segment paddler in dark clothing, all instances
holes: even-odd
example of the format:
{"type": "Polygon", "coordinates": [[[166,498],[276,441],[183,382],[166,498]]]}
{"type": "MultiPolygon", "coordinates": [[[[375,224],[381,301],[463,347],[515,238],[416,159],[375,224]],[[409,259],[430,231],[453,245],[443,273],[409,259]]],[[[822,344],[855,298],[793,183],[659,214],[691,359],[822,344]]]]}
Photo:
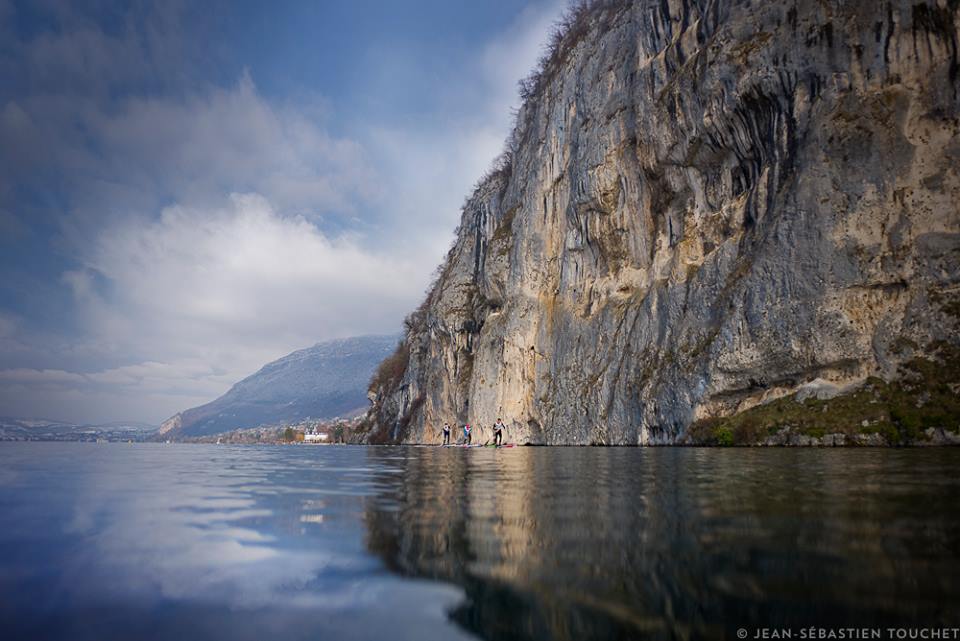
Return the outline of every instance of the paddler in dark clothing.
{"type": "Polygon", "coordinates": [[[449,445],[450,443],[451,429],[449,423],[445,423],[442,429],[443,439],[443,445],[449,445]]]}
{"type": "Polygon", "coordinates": [[[494,444],[498,446],[502,444],[503,433],[505,426],[502,421],[502,419],[498,418],[494,426],[494,444]]]}

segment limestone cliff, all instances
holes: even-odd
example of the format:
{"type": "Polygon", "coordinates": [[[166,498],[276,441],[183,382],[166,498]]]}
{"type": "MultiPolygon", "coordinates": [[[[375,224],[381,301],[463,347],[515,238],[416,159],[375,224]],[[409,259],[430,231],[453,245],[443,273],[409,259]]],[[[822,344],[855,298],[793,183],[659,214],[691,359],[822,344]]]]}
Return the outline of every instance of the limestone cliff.
{"type": "MultiPolygon", "coordinates": [[[[651,444],[717,438],[705,425],[800,392],[791,399],[841,397],[869,388],[905,394],[915,408],[932,398],[916,372],[955,370],[960,302],[960,86],[957,44],[960,33],[960,4],[955,0],[639,0],[632,2],[605,0],[574,10],[538,72],[522,85],[525,100],[504,157],[466,202],[455,244],[423,306],[409,318],[405,342],[371,389],[370,441],[434,442],[443,421],[471,422],[487,430],[499,415],[509,424],[508,440],[537,443],[651,444]]],[[[958,430],[952,408],[918,427],[958,430]]],[[[893,411],[860,422],[903,429],[893,411]]],[[[957,381],[934,379],[941,397],[957,396],[957,381]]]]}

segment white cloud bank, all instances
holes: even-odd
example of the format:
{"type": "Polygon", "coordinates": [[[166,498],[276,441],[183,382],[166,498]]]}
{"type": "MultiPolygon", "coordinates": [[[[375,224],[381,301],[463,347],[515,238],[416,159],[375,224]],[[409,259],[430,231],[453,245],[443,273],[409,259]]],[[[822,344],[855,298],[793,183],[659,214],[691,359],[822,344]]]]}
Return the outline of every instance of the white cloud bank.
{"type": "Polygon", "coordinates": [[[36,402],[39,397],[59,396],[77,414],[113,416],[118,405],[148,409],[145,417],[157,422],[176,409],[212,399],[234,381],[291,350],[327,338],[396,331],[398,321],[420,294],[423,266],[403,256],[370,253],[349,237],[330,238],[302,216],[281,217],[261,195],[232,195],[223,207],[212,211],[170,206],[155,221],[129,220],[106,231],[89,250],[82,269],[64,273],[64,279],[72,287],[91,351],[148,358],[138,363],[86,373],[18,368],[0,371],[0,400],[5,406],[36,402]],[[136,396],[135,402],[119,401],[116,396],[136,396]]]}
{"type": "MultiPolygon", "coordinates": [[[[167,337],[189,335],[209,339],[230,331],[241,345],[264,336],[337,336],[383,330],[396,324],[399,312],[418,294],[419,266],[403,257],[368,253],[348,236],[330,239],[303,216],[281,217],[261,195],[232,195],[225,207],[215,210],[197,210],[180,206],[165,209],[157,221],[146,223],[129,221],[102,234],[86,262],[88,272],[108,280],[115,294],[108,300],[93,292],[88,285],[74,286],[81,303],[91,315],[91,327],[110,328],[110,337],[130,337],[133,344],[149,338],[151,334],[167,337]],[[383,315],[371,314],[373,302],[383,315]],[[123,309],[123,315],[113,316],[113,309],[123,309]]],[[[84,281],[86,272],[72,274],[74,280],[84,281]]]]}

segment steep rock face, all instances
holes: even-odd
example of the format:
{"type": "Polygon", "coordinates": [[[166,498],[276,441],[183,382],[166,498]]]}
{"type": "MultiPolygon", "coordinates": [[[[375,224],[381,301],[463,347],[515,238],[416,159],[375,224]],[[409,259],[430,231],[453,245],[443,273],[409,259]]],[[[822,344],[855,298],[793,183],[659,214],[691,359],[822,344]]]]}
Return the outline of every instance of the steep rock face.
{"type": "Polygon", "coordinates": [[[682,441],[695,421],[738,413],[811,384],[852,389],[870,376],[895,381],[905,360],[924,356],[927,345],[957,342],[957,304],[960,281],[960,85],[957,46],[960,10],[955,0],[869,2],[831,1],[642,0],[597,3],[561,41],[519,114],[510,163],[481,182],[464,208],[458,236],[432,292],[411,319],[405,347],[410,358],[401,378],[371,390],[376,439],[434,442],[444,420],[480,424],[483,439],[498,415],[508,423],[510,441],[542,443],[652,444],[682,441]]]}

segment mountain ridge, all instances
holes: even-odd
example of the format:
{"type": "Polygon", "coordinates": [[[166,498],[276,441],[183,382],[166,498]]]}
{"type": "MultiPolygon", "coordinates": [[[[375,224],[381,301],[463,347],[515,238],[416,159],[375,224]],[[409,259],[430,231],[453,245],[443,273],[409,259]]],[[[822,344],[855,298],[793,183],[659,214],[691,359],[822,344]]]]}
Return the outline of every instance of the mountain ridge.
{"type": "Polygon", "coordinates": [[[370,376],[376,366],[397,344],[398,335],[371,335],[320,342],[310,347],[298,350],[265,365],[255,372],[234,384],[226,393],[209,403],[179,412],[165,421],[158,430],[157,437],[162,439],[190,436],[202,436],[239,429],[301,420],[306,418],[327,419],[364,411],[368,403],[367,388],[370,376]]]}

